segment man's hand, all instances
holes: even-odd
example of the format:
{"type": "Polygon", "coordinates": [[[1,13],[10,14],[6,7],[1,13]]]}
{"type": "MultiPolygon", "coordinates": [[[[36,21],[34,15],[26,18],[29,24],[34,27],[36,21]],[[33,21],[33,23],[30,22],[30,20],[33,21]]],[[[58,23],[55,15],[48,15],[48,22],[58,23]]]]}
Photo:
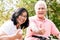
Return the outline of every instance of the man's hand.
{"type": "Polygon", "coordinates": [[[37,29],[32,29],[33,32],[37,34],[44,35],[45,33],[45,29],[43,28],[38,29],[36,30],[37,29]]]}
{"type": "Polygon", "coordinates": [[[38,33],[41,35],[44,35],[45,33],[45,29],[41,28],[43,29],[40,29],[38,33]]]}
{"type": "Polygon", "coordinates": [[[58,34],[56,34],[56,36],[58,39],[59,40],[60,40],[60,33],[58,34]]]}

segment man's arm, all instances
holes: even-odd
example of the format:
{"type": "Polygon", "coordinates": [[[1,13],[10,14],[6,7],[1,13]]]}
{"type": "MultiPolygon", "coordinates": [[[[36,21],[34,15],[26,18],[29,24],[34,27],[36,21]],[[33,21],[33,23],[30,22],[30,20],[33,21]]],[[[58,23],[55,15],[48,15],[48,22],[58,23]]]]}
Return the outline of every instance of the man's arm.
{"type": "Polygon", "coordinates": [[[52,33],[54,37],[55,35],[58,39],[59,38],[59,34],[60,36],[59,31],[53,22],[51,24],[51,35],[52,33]]]}

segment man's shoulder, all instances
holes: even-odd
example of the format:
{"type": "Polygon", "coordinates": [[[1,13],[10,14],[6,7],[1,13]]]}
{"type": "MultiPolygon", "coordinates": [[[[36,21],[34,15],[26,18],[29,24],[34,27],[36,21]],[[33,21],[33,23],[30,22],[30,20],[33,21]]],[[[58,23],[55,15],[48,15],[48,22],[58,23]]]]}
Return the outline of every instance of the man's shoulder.
{"type": "Polygon", "coordinates": [[[45,19],[48,21],[46,22],[53,23],[53,21],[49,19],[45,19]]]}

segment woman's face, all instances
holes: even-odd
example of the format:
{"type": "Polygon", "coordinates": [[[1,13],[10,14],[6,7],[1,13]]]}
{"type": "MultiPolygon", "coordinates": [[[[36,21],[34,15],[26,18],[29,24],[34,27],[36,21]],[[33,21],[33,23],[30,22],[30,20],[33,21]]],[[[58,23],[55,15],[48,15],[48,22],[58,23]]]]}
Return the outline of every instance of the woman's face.
{"type": "Polygon", "coordinates": [[[19,22],[17,23],[21,25],[22,24],[27,20],[27,12],[21,12],[23,13],[19,16],[18,16],[17,20],[19,22]]]}
{"type": "Polygon", "coordinates": [[[38,5],[35,11],[36,11],[36,15],[41,18],[42,18],[46,15],[46,11],[47,11],[44,4],[38,4],[38,5]]]}

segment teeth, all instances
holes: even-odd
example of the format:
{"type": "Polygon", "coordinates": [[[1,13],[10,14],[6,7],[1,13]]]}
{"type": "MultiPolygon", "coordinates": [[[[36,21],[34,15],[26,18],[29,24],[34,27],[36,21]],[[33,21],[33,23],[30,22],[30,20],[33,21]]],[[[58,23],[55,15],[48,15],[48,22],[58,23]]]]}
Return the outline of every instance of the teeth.
{"type": "Polygon", "coordinates": [[[41,14],[45,14],[43,13],[38,13],[41,14]]]}

